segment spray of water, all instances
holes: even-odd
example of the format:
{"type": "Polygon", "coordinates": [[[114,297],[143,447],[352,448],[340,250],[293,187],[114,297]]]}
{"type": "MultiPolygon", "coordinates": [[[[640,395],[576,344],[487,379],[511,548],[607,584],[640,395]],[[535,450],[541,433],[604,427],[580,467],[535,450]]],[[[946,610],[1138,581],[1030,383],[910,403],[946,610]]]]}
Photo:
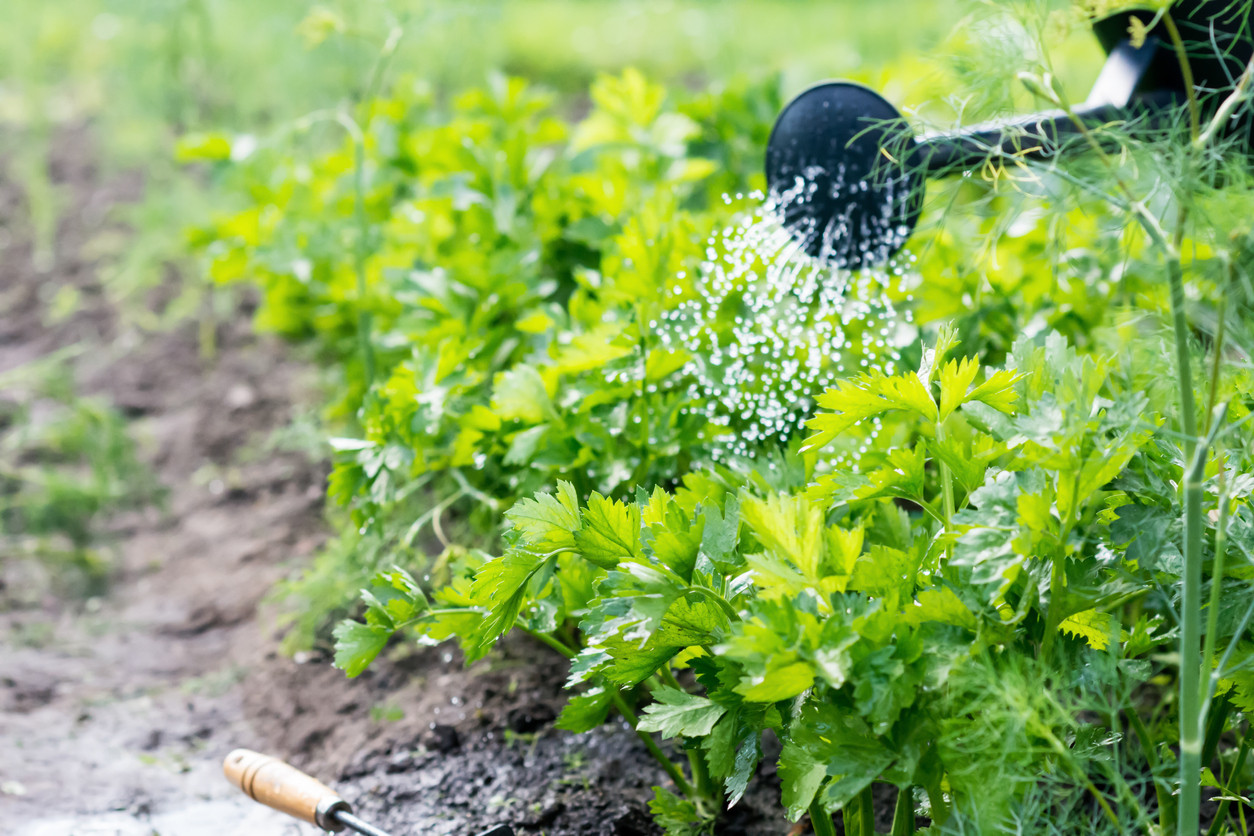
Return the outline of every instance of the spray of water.
{"type": "MultiPolygon", "coordinates": [[[[709,407],[711,422],[726,429],[713,452],[715,458],[750,456],[766,442],[785,442],[804,430],[804,423],[813,414],[816,397],[842,377],[873,369],[892,375],[900,361],[899,349],[914,339],[911,311],[898,309],[899,301],[908,300],[907,283],[913,258],[905,252],[878,267],[849,271],[839,253],[844,236],[836,225],[812,232],[825,237],[824,258],[807,255],[810,240],[785,228],[783,208],[806,197],[803,191],[759,203],[759,208],[711,236],[698,277],[677,276],[670,291],[679,300],[659,322],[659,335],[665,346],[684,349],[692,356],[684,371],[692,382],[688,395],[709,407]]],[[[859,450],[840,455],[835,463],[855,463],[859,450]]],[[[871,439],[879,431],[878,423],[866,429],[871,439]]]]}

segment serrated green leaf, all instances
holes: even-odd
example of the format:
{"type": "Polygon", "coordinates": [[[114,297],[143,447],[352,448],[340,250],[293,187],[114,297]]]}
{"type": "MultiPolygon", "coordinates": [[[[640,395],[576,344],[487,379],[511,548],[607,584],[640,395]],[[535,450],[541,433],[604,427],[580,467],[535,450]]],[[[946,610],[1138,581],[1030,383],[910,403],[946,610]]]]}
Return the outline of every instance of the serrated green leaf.
{"type": "Polygon", "coordinates": [[[334,666],[344,671],[349,678],[357,677],[377,656],[385,647],[393,632],[391,628],[380,625],[366,624],[351,620],[343,620],[334,628],[335,649],[334,666]]]}
{"type": "Polygon", "coordinates": [[[583,525],[575,534],[576,548],[584,558],[603,568],[610,569],[623,560],[630,560],[642,556],[640,533],[640,510],[638,506],[609,499],[593,492],[583,513],[583,525]]]}
{"type": "Polygon", "coordinates": [[[734,769],[740,720],[740,708],[731,708],[721,717],[701,744],[706,753],[707,765],[713,777],[721,779],[730,775],[734,769]]]}
{"type": "Polygon", "coordinates": [[[767,675],[750,678],[736,689],[748,702],[772,703],[794,697],[814,685],[814,672],[812,666],[803,662],[794,663],[771,669],[767,675]]]}
{"type": "Polygon", "coordinates": [[[651,382],[656,382],[683,368],[692,357],[690,353],[682,349],[656,349],[649,352],[646,364],[646,381],[651,382]]]}
{"type": "Polygon", "coordinates": [[[787,559],[810,583],[817,583],[823,555],[823,513],[821,508],[809,502],[803,497],[794,497],[775,494],[765,500],[747,496],[741,506],[741,517],[759,541],[778,558],[787,559]]]}
{"type": "Polygon", "coordinates": [[[493,389],[492,409],[503,420],[517,420],[531,424],[557,420],[557,413],[539,372],[531,366],[520,364],[498,376],[493,389]]]}
{"type": "Polygon", "coordinates": [[[723,706],[714,703],[707,698],[693,695],[667,686],[659,686],[652,694],[656,702],[645,707],[637,727],[640,731],[661,733],[664,739],[679,736],[700,737],[708,735],[726,710],[723,706]]]}
{"type": "Polygon", "coordinates": [[[851,588],[880,597],[899,596],[898,600],[908,599],[912,593],[918,564],[916,558],[900,550],[874,544],[867,553],[858,559],[849,583],[851,588]]]}
{"type": "Polygon", "coordinates": [[[724,784],[727,797],[726,802],[729,807],[734,806],[743,796],[762,756],[759,731],[752,728],[746,728],[742,736],[736,754],[731,772],[726,778],[724,784]]]}
{"type": "Polygon", "coordinates": [[[1109,644],[1111,634],[1112,620],[1110,614],[1090,609],[1069,616],[1059,624],[1058,629],[1062,632],[1071,636],[1083,638],[1094,650],[1105,650],[1109,644]]]}
{"type": "Polygon", "coordinates": [[[683,648],[677,647],[649,645],[642,649],[631,643],[620,640],[611,640],[603,646],[611,658],[610,664],[604,668],[604,675],[609,682],[622,686],[634,686],[651,676],[683,648]]]}
{"type": "Polygon", "coordinates": [[[930,621],[957,626],[976,631],[979,625],[977,618],[949,586],[925,589],[919,593],[913,605],[907,605],[903,613],[904,619],[914,627],[930,621]]]}
{"type": "Polygon", "coordinates": [[[603,687],[595,687],[582,694],[573,697],[566,703],[555,724],[556,728],[578,733],[587,732],[603,724],[607,718],[612,700],[612,692],[603,687]]]}
{"type": "Polygon", "coordinates": [[[821,797],[822,805],[829,811],[840,809],[891,764],[895,757],[866,726],[859,718],[844,715],[834,706],[822,703],[809,703],[804,707],[800,718],[794,722],[780,758],[780,774],[784,801],[790,820],[797,821],[813,801],[825,777],[833,778],[821,797]]]}
{"type": "Polygon", "coordinates": [[[737,551],[741,518],[738,498],[733,494],[727,496],[724,509],[722,513],[713,503],[703,502],[698,506],[700,516],[703,520],[703,529],[700,555],[709,560],[721,573],[730,574],[744,564],[737,551]]]}
{"type": "Polygon", "coordinates": [[[913,411],[930,421],[936,421],[938,416],[936,404],[918,376],[912,372],[890,378],[877,371],[838,383],[836,388],[828,390],[817,398],[818,406],[836,411],[817,414],[806,425],[817,432],[805,440],[802,451],[819,449],[862,420],[896,409],[913,411]]]}
{"type": "MultiPolygon", "coordinates": [[[[705,517],[699,515],[694,523],[682,518],[682,511],[671,515],[667,523],[656,523],[650,527],[649,532],[652,536],[649,548],[652,554],[678,576],[687,582],[691,582],[693,573],[701,547],[704,533],[705,517]]],[[[677,512],[679,507],[673,506],[677,512]]]]}
{"type": "Polygon", "coordinates": [[[702,820],[693,802],[682,799],[663,788],[654,786],[654,799],[649,802],[649,808],[654,820],[663,830],[666,836],[698,836],[702,831],[702,820]]]}
{"type": "Polygon", "coordinates": [[[573,548],[575,544],[574,533],[580,528],[581,520],[577,497],[572,484],[565,481],[559,481],[556,494],[537,493],[534,499],[522,499],[504,514],[520,537],[519,544],[533,551],[548,552],[573,548]]]}
{"type": "Polygon", "coordinates": [[[983,435],[978,436],[973,443],[964,443],[952,434],[942,440],[929,442],[933,455],[948,467],[961,492],[969,495],[984,484],[986,472],[989,464],[1005,452],[1005,446],[989,436],[983,435]]]}
{"type": "Polygon", "coordinates": [[[960,360],[952,360],[941,368],[939,379],[941,394],[939,414],[940,421],[946,420],[952,412],[967,400],[968,390],[979,371],[979,364],[976,358],[970,357],[960,360]]]}
{"type": "Polygon", "coordinates": [[[967,394],[964,402],[979,401],[1005,414],[1013,414],[1018,395],[1014,388],[1014,384],[1020,379],[1020,375],[1011,370],[1006,369],[997,371],[991,375],[981,384],[967,394]]]}
{"type": "Polygon", "coordinates": [[[516,621],[526,596],[527,586],[533,575],[551,558],[547,555],[514,548],[500,558],[490,561],[482,566],[475,576],[471,591],[473,601],[489,609],[482,626],[482,637],[478,653],[474,654],[474,658],[480,658],[497,638],[510,630],[516,621]]]}
{"type": "Polygon", "coordinates": [[[601,368],[608,363],[632,353],[632,348],[616,344],[615,337],[622,331],[622,326],[611,323],[598,323],[591,331],[574,336],[569,343],[557,349],[550,369],[557,374],[576,374],[601,368]]]}

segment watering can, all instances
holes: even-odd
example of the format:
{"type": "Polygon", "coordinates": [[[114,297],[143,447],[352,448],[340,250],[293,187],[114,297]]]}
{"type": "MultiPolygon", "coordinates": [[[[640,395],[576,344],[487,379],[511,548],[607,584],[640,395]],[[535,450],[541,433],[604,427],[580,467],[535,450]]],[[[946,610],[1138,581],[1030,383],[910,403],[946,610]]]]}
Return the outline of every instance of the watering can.
{"type": "MultiPolygon", "coordinates": [[[[778,116],[767,145],[766,168],[769,198],[800,251],[834,266],[852,269],[885,263],[904,246],[919,219],[926,179],[974,170],[997,158],[1047,160],[1091,149],[1072,117],[1059,109],[942,132],[916,136],[898,110],[869,87],[849,81],[829,81],[813,86],[793,99],[778,116]]],[[[1147,135],[1170,128],[1187,96],[1185,79],[1165,22],[1153,23],[1138,46],[1129,35],[1133,15],[1146,25],[1156,20],[1154,11],[1133,9],[1099,20],[1092,27],[1108,57],[1086,101],[1071,112],[1087,127],[1120,121],[1125,131],[1147,135]]],[[[1203,109],[1215,110],[1254,53],[1253,12],[1234,0],[1181,0],[1171,10],[1189,58],[1196,93],[1203,109]]]]}

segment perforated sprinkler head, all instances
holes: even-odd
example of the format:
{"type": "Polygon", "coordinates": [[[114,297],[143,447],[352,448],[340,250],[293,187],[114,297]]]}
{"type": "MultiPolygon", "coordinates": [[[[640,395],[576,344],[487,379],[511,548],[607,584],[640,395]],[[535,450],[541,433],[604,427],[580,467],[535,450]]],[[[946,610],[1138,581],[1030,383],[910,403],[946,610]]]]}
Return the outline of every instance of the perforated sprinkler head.
{"type": "Polygon", "coordinates": [[[839,267],[855,268],[885,262],[903,247],[918,220],[924,186],[923,172],[906,164],[915,141],[908,124],[891,104],[868,87],[848,81],[830,81],[811,87],[788,104],[775,123],[766,151],[766,171],[770,202],[804,253],[839,267]]]}

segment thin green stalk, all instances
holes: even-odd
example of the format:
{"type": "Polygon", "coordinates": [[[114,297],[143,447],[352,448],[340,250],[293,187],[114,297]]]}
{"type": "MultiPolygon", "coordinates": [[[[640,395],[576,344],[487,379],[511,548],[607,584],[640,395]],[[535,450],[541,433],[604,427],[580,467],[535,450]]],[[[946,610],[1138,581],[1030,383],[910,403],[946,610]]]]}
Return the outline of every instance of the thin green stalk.
{"type": "Polygon", "coordinates": [[[1055,753],[1072,771],[1078,780],[1094,798],[1110,822],[1115,826],[1117,831],[1120,827],[1120,822],[1107,800],[1081,767],[1075,761],[1070,748],[1063,744],[1048,726],[1040,722],[1033,722],[1032,726],[1038,734],[1048,742],[1055,753]]]}
{"type": "Polygon", "coordinates": [[[1163,22],[1169,34],[1183,78],[1189,110],[1191,139],[1196,143],[1200,133],[1200,111],[1191,66],[1183,40],[1170,11],[1165,11],[1163,15],[1163,22]]]}
{"type": "Polygon", "coordinates": [[[1045,630],[1042,640],[1040,658],[1047,662],[1052,659],[1053,649],[1062,619],[1062,599],[1065,592],[1065,557],[1060,547],[1057,554],[1053,555],[1050,580],[1050,601],[1046,616],[1045,630]]]}
{"type": "Polygon", "coordinates": [[[668,758],[648,733],[637,730],[638,720],[635,714],[626,703],[619,692],[615,691],[610,699],[615,707],[633,728],[648,750],[660,764],[684,795],[693,799],[699,795],[676,764],[668,758]]]}
{"type": "MultiPolygon", "coordinates": [[[[1066,593],[1066,545],[1075,516],[1074,502],[1062,516],[1063,528],[1052,561],[1050,583],[1050,601],[1046,616],[1045,632],[1042,641],[1040,658],[1047,662],[1052,660],[1053,649],[1065,609],[1064,601],[1066,593]]],[[[1073,496],[1078,496],[1080,474],[1077,470],[1074,479],[1073,496]]]]}
{"type": "MultiPolygon", "coordinates": [[[[955,512],[955,504],[952,474],[947,464],[940,462],[940,475],[942,490],[942,503],[943,525],[946,533],[953,533],[953,519],[955,512]]],[[[935,429],[935,439],[938,446],[944,443],[945,437],[944,422],[937,422],[935,429]]],[[[952,543],[948,543],[945,550],[947,562],[952,556],[952,543]]],[[[937,358],[936,363],[939,366],[943,358],[937,358]]]]}
{"type": "MultiPolygon", "coordinates": [[[[1243,774],[1246,760],[1249,752],[1251,743],[1254,739],[1254,722],[1247,729],[1246,733],[1242,739],[1237,758],[1224,792],[1225,796],[1232,797],[1241,791],[1241,786],[1238,779],[1243,774]]],[[[1218,808],[1213,822],[1207,832],[1206,836],[1216,836],[1226,818],[1230,801],[1224,799],[1218,808]]]]}
{"type": "MultiPolygon", "coordinates": [[[[1207,448],[1200,446],[1193,453],[1185,478],[1185,547],[1184,551],[1185,565],[1181,611],[1180,666],[1180,754],[1181,778],[1178,829],[1179,836],[1193,836],[1199,831],[1200,813],[1200,784],[1203,724],[1206,720],[1201,710],[1202,665],[1201,650],[1202,526],[1202,489],[1207,448]]],[[[1193,431],[1185,430],[1188,437],[1195,438],[1195,426],[1193,431]]],[[[1182,396],[1185,384],[1190,381],[1181,379],[1182,396]]],[[[1187,406],[1193,406],[1190,392],[1187,406]]]]}
{"type": "Polygon", "coordinates": [[[1227,261],[1227,280],[1221,293],[1217,313],[1217,326],[1214,345],[1209,391],[1205,416],[1206,420],[1203,432],[1207,433],[1210,431],[1213,413],[1218,401],[1218,392],[1221,374],[1223,350],[1226,333],[1226,311],[1229,292],[1235,281],[1236,267],[1236,259],[1230,255],[1227,261]]]}
{"type": "Polygon", "coordinates": [[[372,341],[372,316],[366,305],[367,299],[367,286],[366,267],[369,226],[364,207],[364,138],[359,130],[354,137],[354,170],[355,216],[358,227],[358,237],[354,260],[355,264],[358,317],[358,337],[362,354],[365,380],[367,390],[373,382],[375,375],[375,362],[372,341]]]}
{"type": "Polygon", "coordinates": [[[1216,527],[1214,543],[1214,557],[1212,569],[1212,582],[1203,652],[1202,671],[1209,677],[1214,668],[1214,663],[1217,639],[1219,607],[1225,566],[1227,529],[1230,503],[1227,492],[1226,472],[1225,463],[1221,455],[1219,473],[1219,516],[1216,527]]]}
{"type": "Polygon", "coordinates": [[[874,819],[873,784],[868,784],[844,809],[844,829],[846,836],[875,836],[874,819]]]}
{"type": "Polygon", "coordinates": [[[1125,712],[1140,742],[1142,750],[1154,779],[1154,788],[1159,811],[1160,832],[1167,834],[1175,820],[1175,800],[1170,790],[1162,785],[1159,774],[1160,760],[1154,746],[1154,742],[1147,728],[1134,707],[1125,712]]]}
{"type": "MultiPolygon", "coordinates": [[[[682,772],[662,751],[650,735],[637,729],[638,718],[623,699],[620,692],[613,690],[611,698],[612,703],[637,734],[647,748],[683,793],[689,797],[697,797],[694,789],[682,772]]],[[[577,654],[574,650],[549,634],[520,627],[524,632],[552,648],[567,658],[572,660],[577,654]]]]}
{"type": "Polygon", "coordinates": [[[519,626],[519,628],[535,639],[547,645],[568,659],[573,659],[578,653],[550,634],[532,630],[519,626]]]}
{"type": "Polygon", "coordinates": [[[809,805],[809,815],[815,836],[836,836],[835,824],[831,815],[824,808],[820,802],[821,791],[809,805]]]}
{"type": "Polygon", "coordinates": [[[721,807],[722,794],[712,779],[704,754],[699,748],[687,749],[688,759],[696,790],[701,797],[708,800],[716,807],[721,807]]]}
{"type": "MultiPolygon", "coordinates": [[[[701,797],[707,800],[716,808],[721,808],[723,799],[722,791],[711,776],[704,752],[698,748],[691,748],[686,750],[693,779],[697,791],[701,797]]],[[[669,687],[682,692],[687,691],[676,679],[667,662],[658,671],[660,680],[669,687]]]]}
{"type": "Polygon", "coordinates": [[[913,787],[899,788],[896,801],[891,832],[891,836],[910,836],[915,833],[915,816],[913,800],[913,787]]]}

